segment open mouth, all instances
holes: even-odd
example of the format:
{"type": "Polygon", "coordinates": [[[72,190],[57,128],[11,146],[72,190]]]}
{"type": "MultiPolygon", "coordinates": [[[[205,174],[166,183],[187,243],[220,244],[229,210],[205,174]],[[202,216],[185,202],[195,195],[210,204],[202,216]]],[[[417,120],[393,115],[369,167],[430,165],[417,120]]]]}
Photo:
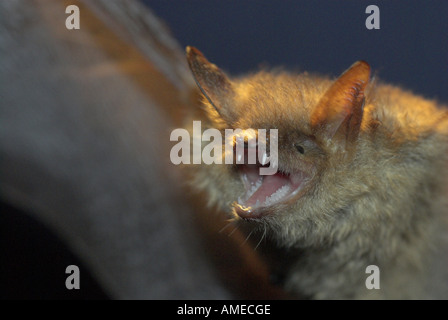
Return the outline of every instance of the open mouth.
{"type": "Polygon", "coordinates": [[[285,202],[298,195],[303,188],[306,182],[309,181],[309,177],[304,171],[299,171],[292,173],[287,173],[279,171],[273,175],[259,175],[259,165],[241,165],[239,169],[241,178],[245,187],[245,191],[234,205],[235,212],[243,219],[257,219],[262,217],[269,213],[270,209],[285,202]]]}

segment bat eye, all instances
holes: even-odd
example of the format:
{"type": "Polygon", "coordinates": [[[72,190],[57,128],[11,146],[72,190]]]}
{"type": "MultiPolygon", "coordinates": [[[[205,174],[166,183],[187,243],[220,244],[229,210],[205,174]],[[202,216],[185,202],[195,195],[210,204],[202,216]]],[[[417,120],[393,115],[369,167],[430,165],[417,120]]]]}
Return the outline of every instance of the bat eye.
{"type": "Polygon", "coordinates": [[[304,154],[305,152],[304,148],[300,145],[295,145],[296,148],[299,153],[304,154]]]}

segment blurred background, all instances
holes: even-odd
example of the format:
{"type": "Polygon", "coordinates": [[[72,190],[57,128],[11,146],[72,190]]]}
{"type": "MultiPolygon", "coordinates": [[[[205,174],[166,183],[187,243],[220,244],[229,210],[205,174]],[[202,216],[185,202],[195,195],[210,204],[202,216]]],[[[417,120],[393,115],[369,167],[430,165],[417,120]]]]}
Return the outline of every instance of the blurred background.
{"type": "MultiPolygon", "coordinates": [[[[184,1],[141,0],[163,21],[183,48],[188,45],[196,46],[213,62],[231,74],[235,75],[254,70],[261,66],[282,66],[287,69],[308,71],[337,76],[354,62],[361,59],[369,62],[375,75],[387,82],[400,85],[426,97],[447,103],[448,97],[448,2],[443,0],[419,1],[414,0],[376,1],[351,0],[339,1],[328,0],[310,1],[227,0],[223,1],[200,0],[184,1]],[[366,6],[376,4],[380,10],[380,30],[368,30],[365,26],[366,6]]],[[[25,210],[17,207],[2,198],[0,220],[0,298],[17,298],[104,299],[111,298],[91,274],[83,273],[83,290],[64,290],[59,284],[64,281],[66,275],[59,272],[69,264],[84,265],[60,238],[25,210]],[[48,288],[43,291],[32,288],[48,288]]]]}
{"type": "Polygon", "coordinates": [[[248,0],[211,1],[201,0],[168,2],[157,0],[143,0],[162,20],[164,20],[182,46],[192,45],[201,50],[211,61],[232,74],[239,74],[257,69],[260,66],[282,66],[288,69],[307,71],[337,76],[357,60],[366,60],[379,78],[393,84],[397,84],[430,98],[448,101],[448,22],[445,15],[448,10],[448,2],[441,0],[420,1],[416,0],[374,1],[356,0],[334,1],[329,0],[309,1],[289,1],[248,0]],[[364,25],[369,14],[364,13],[368,5],[377,5],[380,11],[380,30],[368,30],[364,25]]]}

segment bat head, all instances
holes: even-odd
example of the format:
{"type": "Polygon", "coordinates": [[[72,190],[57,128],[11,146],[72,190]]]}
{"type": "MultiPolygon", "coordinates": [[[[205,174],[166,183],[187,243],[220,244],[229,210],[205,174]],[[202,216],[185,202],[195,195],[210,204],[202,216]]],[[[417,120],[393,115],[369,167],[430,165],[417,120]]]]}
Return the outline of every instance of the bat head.
{"type": "Polygon", "coordinates": [[[261,72],[241,78],[230,79],[221,69],[208,61],[200,51],[192,47],[187,47],[187,59],[194,78],[204,98],[204,108],[208,118],[203,129],[216,128],[223,132],[227,129],[241,129],[243,133],[249,131],[257,138],[262,130],[267,133],[266,137],[252,141],[250,135],[225,142],[232,144],[233,151],[240,144],[247,159],[250,151],[263,150],[255,163],[236,161],[231,165],[220,164],[201,166],[196,177],[196,184],[209,192],[211,202],[216,203],[229,210],[236,221],[267,225],[284,237],[293,231],[303,235],[319,226],[325,227],[338,210],[345,205],[347,199],[355,196],[359,190],[353,190],[354,186],[346,181],[351,169],[351,164],[357,153],[365,100],[365,92],[370,76],[370,66],[364,61],[356,62],[334,81],[306,74],[294,75],[282,72],[261,72]],[[259,170],[270,166],[276,169],[272,174],[261,175],[259,170]]]}

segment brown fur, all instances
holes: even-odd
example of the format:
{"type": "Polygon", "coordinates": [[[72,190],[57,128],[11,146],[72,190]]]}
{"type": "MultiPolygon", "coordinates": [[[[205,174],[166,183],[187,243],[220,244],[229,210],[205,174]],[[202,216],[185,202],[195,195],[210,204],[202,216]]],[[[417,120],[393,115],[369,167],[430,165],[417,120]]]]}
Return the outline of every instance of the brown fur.
{"type": "MultiPolygon", "coordinates": [[[[287,72],[260,72],[240,78],[229,79],[215,66],[211,64],[196,51],[192,58],[190,48],[189,59],[199,63],[191,68],[204,95],[202,110],[195,116],[195,120],[202,120],[202,128],[279,129],[279,169],[289,173],[310,163],[313,178],[301,196],[278,207],[258,220],[244,221],[232,210],[232,205],[244,189],[234,165],[207,165],[193,166],[193,186],[208,193],[208,202],[233,215],[236,222],[266,231],[277,247],[294,259],[284,270],[284,287],[295,295],[316,298],[447,298],[448,277],[441,274],[448,268],[445,264],[435,265],[448,255],[443,249],[442,238],[446,236],[446,192],[448,153],[448,113],[435,103],[393,86],[378,83],[362,84],[354,94],[353,87],[342,82],[338,92],[343,95],[350,89],[350,103],[359,107],[365,96],[364,112],[359,115],[359,129],[352,121],[342,137],[322,135],[320,129],[333,120],[329,117],[330,112],[340,113],[336,106],[342,98],[330,94],[322,116],[315,112],[334,81],[328,78],[306,74],[291,74],[287,72]],[[381,268],[380,290],[366,290],[366,266],[374,264],[381,268]],[[316,143],[303,156],[296,153],[291,146],[294,142],[312,139],[316,143]],[[444,283],[438,292],[431,281],[444,283]],[[323,124],[312,125],[316,118],[323,124]],[[201,70],[201,64],[212,69],[201,70]]],[[[365,77],[368,71],[360,71],[365,77]]]]}

